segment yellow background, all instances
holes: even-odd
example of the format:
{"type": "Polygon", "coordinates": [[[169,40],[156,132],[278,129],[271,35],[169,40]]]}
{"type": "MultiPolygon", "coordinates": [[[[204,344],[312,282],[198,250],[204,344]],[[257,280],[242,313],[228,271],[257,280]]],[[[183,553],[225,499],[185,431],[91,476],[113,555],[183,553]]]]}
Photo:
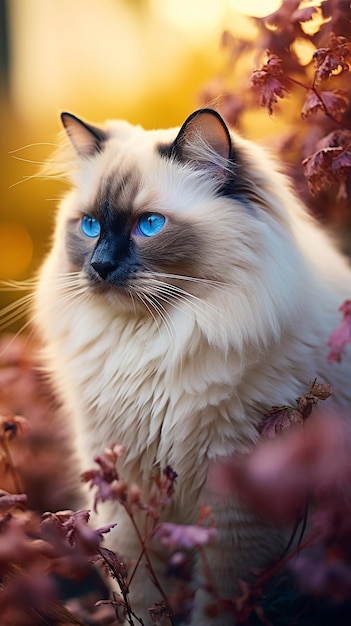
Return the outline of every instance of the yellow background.
{"type": "MultiPolygon", "coordinates": [[[[7,58],[3,58],[1,81],[1,163],[0,266],[0,279],[23,279],[34,273],[50,244],[50,235],[57,202],[64,189],[63,183],[37,177],[39,165],[52,152],[60,128],[59,113],[66,109],[87,120],[98,122],[108,118],[124,118],[148,128],[179,125],[200,104],[200,92],[211,80],[225,76],[228,60],[220,46],[221,33],[226,29],[249,38],[255,38],[255,24],[245,14],[266,15],[281,5],[278,0],[137,0],[7,0],[2,28],[7,58]]],[[[247,134],[253,137],[273,134],[279,121],[271,120],[263,109],[247,125],[247,134]]],[[[237,88],[244,89],[250,67],[243,67],[237,88]]],[[[2,301],[8,297],[2,293],[2,301]]]]}

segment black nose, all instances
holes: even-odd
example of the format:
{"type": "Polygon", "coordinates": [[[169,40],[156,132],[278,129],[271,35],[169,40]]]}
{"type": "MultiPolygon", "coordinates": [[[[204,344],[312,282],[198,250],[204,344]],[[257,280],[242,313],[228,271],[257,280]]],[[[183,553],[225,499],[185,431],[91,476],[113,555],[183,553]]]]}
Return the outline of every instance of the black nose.
{"type": "Polygon", "coordinates": [[[104,281],[112,271],[116,269],[117,265],[108,261],[92,261],[91,264],[94,269],[99,275],[104,281]]]}

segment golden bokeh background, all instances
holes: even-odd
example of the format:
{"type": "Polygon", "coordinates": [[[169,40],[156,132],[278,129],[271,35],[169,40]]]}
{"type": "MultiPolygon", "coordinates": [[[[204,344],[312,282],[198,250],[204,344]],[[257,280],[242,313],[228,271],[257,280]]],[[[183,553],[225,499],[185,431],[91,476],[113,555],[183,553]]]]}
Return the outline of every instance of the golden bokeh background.
{"type": "MultiPolygon", "coordinates": [[[[86,119],[98,122],[111,117],[124,118],[148,128],[179,125],[199,104],[199,94],[209,81],[224,74],[227,61],[219,44],[224,28],[240,36],[255,37],[255,25],[248,15],[263,16],[277,9],[281,0],[155,0],[0,0],[1,14],[1,203],[0,226],[0,278],[21,280],[33,274],[48,248],[56,203],[64,189],[63,183],[38,177],[39,164],[52,152],[59,129],[59,112],[66,109],[86,119]]],[[[280,121],[270,119],[264,110],[248,120],[246,133],[254,138],[274,133],[280,121]]],[[[9,296],[2,292],[1,297],[3,304],[9,296]]],[[[240,88],[246,87],[239,81],[240,88]]]]}

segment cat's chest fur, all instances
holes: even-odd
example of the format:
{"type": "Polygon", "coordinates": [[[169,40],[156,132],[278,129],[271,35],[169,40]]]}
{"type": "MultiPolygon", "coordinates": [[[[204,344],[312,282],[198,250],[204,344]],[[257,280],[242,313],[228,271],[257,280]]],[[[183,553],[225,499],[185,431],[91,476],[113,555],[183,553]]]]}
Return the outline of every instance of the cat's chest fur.
{"type": "Polygon", "coordinates": [[[123,463],[127,478],[138,482],[147,480],[151,473],[171,464],[183,479],[187,476],[188,490],[198,475],[199,482],[203,482],[210,459],[220,455],[229,454],[236,446],[254,440],[256,431],[252,423],[243,421],[243,406],[232,392],[242,375],[240,360],[231,353],[225,354],[207,344],[199,331],[186,314],[170,318],[169,327],[158,325],[151,317],[127,315],[114,316],[106,307],[91,306],[88,312],[83,301],[67,314],[58,314],[53,324],[57,337],[52,358],[60,366],[61,378],[57,382],[65,391],[66,400],[77,421],[78,444],[83,463],[88,468],[95,454],[100,454],[106,445],[119,443],[127,447],[123,463]],[[84,325],[78,324],[84,313],[84,325]]]}
{"type": "MultiPolygon", "coordinates": [[[[209,344],[192,318],[179,308],[168,316],[168,325],[158,323],[149,315],[118,314],[104,302],[76,298],[74,306],[66,310],[51,306],[43,312],[51,335],[49,359],[56,374],[56,384],[62,391],[70,414],[75,417],[76,437],[83,470],[91,467],[94,456],[100,454],[106,445],[123,444],[127,450],[120,465],[125,479],[148,487],[151,474],[159,472],[167,465],[171,465],[179,475],[177,495],[181,498],[199,494],[205,480],[209,463],[216,458],[242,450],[256,441],[258,434],[257,425],[266,410],[286,397],[292,400],[305,391],[306,383],[316,371],[312,356],[306,361],[306,346],[300,341],[295,343],[293,359],[299,363],[299,376],[289,361],[292,355],[285,349],[283,337],[277,346],[272,345],[265,355],[238,354],[229,348],[226,352],[209,344]]],[[[57,300],[53,295],[48,302],[57,300]]]]}

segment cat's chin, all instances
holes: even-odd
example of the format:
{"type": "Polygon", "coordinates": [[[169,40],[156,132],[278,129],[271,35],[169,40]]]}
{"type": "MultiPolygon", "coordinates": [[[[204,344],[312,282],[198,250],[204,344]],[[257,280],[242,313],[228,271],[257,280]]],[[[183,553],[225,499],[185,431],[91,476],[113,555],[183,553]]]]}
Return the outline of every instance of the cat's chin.
{"type": "Polygon", "coordinates": [[[119,286],[104,284],[94,285],[94,294],[96,298],[108,304],[119,313],[129,313],[132,315],[141,315],[150,314],[144,304],[136,296],[132,296],[128,288],[119,286]]]}

